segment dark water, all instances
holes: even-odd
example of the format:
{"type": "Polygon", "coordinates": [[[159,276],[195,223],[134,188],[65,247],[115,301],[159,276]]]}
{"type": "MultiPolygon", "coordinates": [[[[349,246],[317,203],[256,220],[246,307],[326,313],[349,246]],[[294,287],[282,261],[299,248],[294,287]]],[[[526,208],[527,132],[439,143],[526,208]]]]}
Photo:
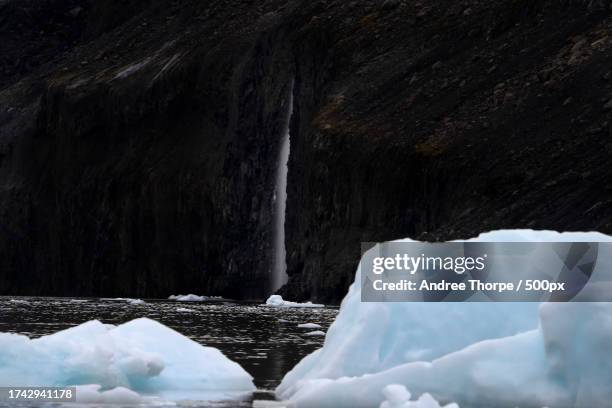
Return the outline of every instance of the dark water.
{"type": "MultiPolygon", "coordinates": [[[[337,308],[310,309],[304,308],[273,308],[253,304],[224,301],[204,302],[180,302],[160,300],[149,300],[143,305],[132,305],[120,300],[97,299],[43,298],[18,298],[0,297],[0,332],[10,332],[24,334],[32,338],[52,333],[94,319],[111,324],[120,324],[139,317],[147,317],[156,320],[201,344],[218,348],[227,356],[238,363],[253,376],[258,391],[253,397],[259,400],[274,399],[272,392],[287,371],[308,354],[322,346],[324,337],[310,337],[303,334],[313,330],[296,328],[298,324],[310,322],[322,325],[325,332],[336,316],[337,308]],[[191,311],[178,311],[182,307],[191,311]]],[[[223,406],[236,406],[238,404],[228,403],[223,406]]]]}

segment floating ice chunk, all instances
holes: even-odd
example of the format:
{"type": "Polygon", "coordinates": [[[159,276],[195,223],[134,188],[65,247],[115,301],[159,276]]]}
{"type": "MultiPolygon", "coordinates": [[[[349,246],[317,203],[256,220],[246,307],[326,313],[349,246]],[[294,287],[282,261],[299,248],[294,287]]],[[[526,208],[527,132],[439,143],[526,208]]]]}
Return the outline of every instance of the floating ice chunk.
{"type": "Polygon", "coordinates": [[[28,300],[18,299],[10,299],[11,304],[12,303],[21,304],[29,304],[30,302],[26,301],[28,300]]]}
{"type": "Polygon", "coordinates": [[[170,295],[168,299],[172,300],[188,302],[197,302],[210,300],[211,298],[207,296],[200,296],[193,294],[189,294],[187,295],[170,295]]]}
{"type": "Polygon", "coordinates": [[[321,308],[325,306],[322,304],[315,304],[309,301],[304,303],[293,302],[284,300],[280,295],[271,295],[266,301],[266,306],[277,307],[283,307],[306,308],[321,308]]]}
{"type": "MultiPolygon", "coordinates": [[[[307,356],[286,375],[276,391],[278,397],[288,401],[292,407],[377,407],[385,400],[381,390],[388,384],[401,384],[417,394],[430,393],[440,401],[455,401],[466,406],[571,406],[575,408],[607,406],[612,398],[612,388],[602,384],[612,382],[612,304],[545,304],[540,311],[538,303],[361,303],[360,272],[358,268],[355,280],[343,302],[336,320],[327,332],[324,347],[307,356]]],[[[612,237],[596,233],[558,233],[549,231],[507,230],[483,234],[474,240],[501,242],[527,241],[610,242],[612,237]]],[[[612,254],[600,254],[593,275],[612,266],[612,254]]]]}
{"type": "Polygon", "coordinates": [[[322,327],[321,325],[314,323],[304,323],[302,324],[298,324],[297,326],[298,328],[309,329],[317,329],[322,327]]]}
{"type": "MultiPolygon", "coordinates": [[[[385,387],[382,392],[386,400],[380,404],[380,408],[442,408],[440,404],[428,393],[423,394],[417,401],[410,401],[411,395],[402,384],[392,384],[385,387]]],[[[452,403],[444,406],[443,408],[459,408],[458,404],[452,403]]]]}
{"type": "Polygon", "coordinates": [[[152,398],[146,398],[135,392],[124,387],[118,387],[108,390],[102,391],[100,385],[94,384],[87,385],[81,385],[76,387],[76,402],[84,404],[106,404],[129,405],[143,404],[149,402],[152,398]]]}
{"type": "Polygon", "coordinates": [[[183,307],[175,309],[177,312],[188,313],[194,313],[197,311],[192,309],[186,308],[181,308],[183,307]]]}
{"type": "Polygon", "coordinates": [[[146,302],[141,299],[125,298],[114,298],[110,300],[123,301],[129,304],[136,305],[145,304],[146,302]]]}
{"type": "Polygon", "coordinates": [[[104,389],[123,387],[139,393],[173,400],[180,399],[212,400],[242,396],[251,392],[255,389],[250,375],[236,363],[224,356],[218,349],[203,346],[153,320],[142,318],[114,327],[108,327],[98,321],[91,321],[78,326],[36,339],[30,339],[26,336],[7,333],[0,333],[0,386],[63,386],[97,384],[104,389]]]}
{"type": "Polygon", "coordinates": [[[283,296],[277,295],[271,295],[266,301],[266,305],[271,306],[283,306],[285,302],[282,297],[283,296]]]}
{"type": "Polygon", "coordinates": [[[308,336],[314,336],[312,337],[321,336],[325,336],[325,332],[321,331],[311,331],[313,332],[308,332],[303,334],[303,335],[308,336]]]}

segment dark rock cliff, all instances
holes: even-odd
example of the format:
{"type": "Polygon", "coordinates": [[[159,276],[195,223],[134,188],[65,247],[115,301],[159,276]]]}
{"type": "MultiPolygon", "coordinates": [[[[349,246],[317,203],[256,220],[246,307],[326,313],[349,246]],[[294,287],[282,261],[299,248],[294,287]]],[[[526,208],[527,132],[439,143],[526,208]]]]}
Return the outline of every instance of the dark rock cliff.
{"type": "Polygon", "coordinates": [[[197,292],[244,298],[262,298],[269,293],[276,160],[291,91],[294,96],[289,165],[286,237],[289,283],[281,292],[292,298],[335,302],[344,295],[359,257],[360,242],[408,237],[436,240],[472,236],[489,229],[521,227],[612,232],[611,138],[612,94],[612,15],[606,1],[445,1],[390,0],[382,1],[231,1],[5,0],[0,8],[0,294],[21,294],[164,297],[173,293],[197,292]]]}

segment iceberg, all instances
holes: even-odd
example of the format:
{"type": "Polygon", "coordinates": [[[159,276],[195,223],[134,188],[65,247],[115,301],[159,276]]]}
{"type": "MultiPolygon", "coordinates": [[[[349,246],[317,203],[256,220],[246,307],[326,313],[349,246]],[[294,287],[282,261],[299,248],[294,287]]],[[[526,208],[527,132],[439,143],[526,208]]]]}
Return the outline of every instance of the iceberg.
{"type": "Polygon", "coordinates": [[[326,306],[322,304],[316,304],[309,301],[304,303],[293,302],[284,300],[281,295],[271,295],[266,301],[265,305],[272,307],[282,307],[305,308],[322,308],[326,306]]]}
{"type": "Polygon", "coordinates": [[[219,296],[201,296],[193,294],[183,295],[178,294],[180,295],[171,295],[167,298],[170,300],[180,301],[187,302],[198,302],[216,300],[223,300],[223,298],[219,296]]]}
{"type": "Polygon", "coordinates": [[[204,301],[208,300],[208,297],[204,296],[200,296],[193,294],[189,294],[187,295],[173,295],[169,296],[168,300],[185,301],[204,301]]]}
{"type": "Polygon", "coordinates": [[[216,348],[202,346],[177,332],[153,320],[141,318],[116,326],[107,325],[95,320],[46,336],[35,339],[13,333],[0,333],[0,386],[75,386],[96,385],[105,391],[101,394],[94,388],[86,388],[88,397],[103,399],[124,397],[135,398],[135,393],[172,400],[192,399],[201,400],[235,399],[243,397],[255,390],[251,377],[241,366],[227,358],[216,348]],[[120,389],[113,394],[105,394],[108,390],[122,387],[134,393],[124,392],[120,389]]]}
{"type": "MultiPolygon", "coordinates": [[[[612,303],[594,303],[541,304],[535,303],[361,303],[360,272],[358,268],[355,280],[341,306],[339,314],[327,333],[324,346],[306,357],[286,375],[276,390],[277,398],[286,400],[291,407],[376,407],[385,401],[384,388],[392,383],[402,385],[418,395],[428,393],[441,402],[455,402],[467,406],[526,407],[559,406],[579,408],[608,405],[612,398],[612,390],[607,385],[612,379],[612,303]]],[[[504,230],[480,235],[476,240],[493,242],[538,241],[612,242],[612,237],[597,233],[557,233],[552,231],[504,230]]],[[[612,268],[612,254],[601,254],[594,271],[612,268]]]]}

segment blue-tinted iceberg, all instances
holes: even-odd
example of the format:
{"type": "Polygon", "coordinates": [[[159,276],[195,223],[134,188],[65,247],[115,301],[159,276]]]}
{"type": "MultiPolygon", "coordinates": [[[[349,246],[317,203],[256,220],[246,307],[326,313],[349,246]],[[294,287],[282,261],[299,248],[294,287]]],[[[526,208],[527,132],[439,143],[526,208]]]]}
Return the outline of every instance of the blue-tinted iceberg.
{"type": "MultiPolygon", "coordinates": [[[[30,339],[26,336],[7,333],[0,333],[0,386],[63,386],[97,384],[105,390],[117,387],[123,387],[141,394],[161,397],[170,400],[188,399],[213,400],[238,397],[252,392],[255,388],[250,375],[236,363],[228,359],[217,349],[200,345],[175,331],[153,320],[142,318],[114,327],[97,321],[91,321],[69,329],[36,339],[30,339]]],[[[110,396],[106,394],[98,396],[106,400],[110,396]]]]}
{"type": "MultiPolygon", "coordinates": [[[[287,400],[292,407],[378,407],[385,399],[383,388],[390,384],[403,385],[417,396],[428,392],[443,403],[456,401],[465,406],[528,407],[577,407],[610,406],[612,390],[608,385],[612,380],[612,305],[605,303],[538,304],[534,303],[361,303],[360,283],[360,270],[343,303],[338,317],[327,333],[324,347],[303,359],[284,379],[276,391],[279,398],[287,400]]],[[[558,233],[547,231],[500,231],[481,235],[477,241],[583,241],[587,242],[612,241],[612,237],[594,233],[558,233]]],[[[600,270],[612,267],[612,254],[600,254],[594,275],[600,270]]]]}

